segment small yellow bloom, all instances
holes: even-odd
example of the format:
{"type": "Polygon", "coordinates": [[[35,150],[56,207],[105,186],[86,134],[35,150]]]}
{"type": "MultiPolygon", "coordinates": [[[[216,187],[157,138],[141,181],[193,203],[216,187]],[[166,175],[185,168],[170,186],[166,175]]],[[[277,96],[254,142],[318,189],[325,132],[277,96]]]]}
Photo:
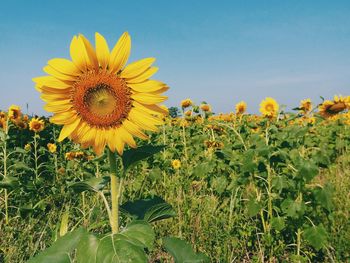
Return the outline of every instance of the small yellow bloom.
{"type": "Polygon", "coordinates": [[[181,167],[181,163],[180,160],[176,159],[172,161],[172,167],[175,169],[179,169],[181,167]]]}
{"type": "Polygon", "coordinates": [[[15,105],[11,105],[8,110],[8,115],[9,119],[13,120],[17,120],[21,117],[22,113],[21,112],[21,108],[19,106],[15,105]]]}
{"type": "Polygon", "coordinates": [[[187,116],[189,117],[192,116],[192,112],[193,111],[189,110],[184,113],[186,117],[187,116]]]}
{"type": "Polygon", "coordinates": [[[0,128],[4,130],[6,130],[7,126],[7,122],[6,118],[0,118],[0,128]]]}
{"type": "Polygon", "coordinates": [[[24,115],[22,119],[24,122],[28,122],[29,118],[29,116],[28,115],[24,115]]]}
{"type": "Polygon", "coordinates": [[[279,104],[273,98],[269,97],[266,98],[261,102],[260,107],[260,112],[261,112],[263,116],[272,118],[276,116],[279,110],[279,104]]]}
{"type": "Polygon", "coordinates": [[[57,149],[57,148],[56,144],[50,143],[48,143],[47,146],[49,152],[51,153],[55,153],[57,149]]]}
{"type": "Polygon", "coordinates": [[[235,107],[236,113],[237,114],[239,114],[240,115],[245,113],[247,109],[247,105],[246,102],[242,101],[238,103],[237,103],[235,107]]]}
{"type": "Polygon", "coordinates": [[[201,110],[205,112],[211,112],[211,106],[208,104],[201,104],[200,107],[201,110]]]}
{"type": "Polygon", "coordinates": [[[309,113],[307,112],[311,111],[312,107],[312,103],[310,98],[306,99],[300,101],[300,105],[299,107],[303,113],[309,113]]]}
{"type": "Polygon", "coordinates": [[[193,103],[191,99],[187,98],[187,99],[181,101],[181,106],[182,108],[186,108],[193,105],[193,103]]]}
{"type": "Polygon", "coordinates": [[[29,129],[37,133],[38,132],[42,131],[44,128],[44,121],[39,119],[40,118],[32,118],[29,124],[29,129]]]}
{"type": "Polygon", "coordinates": [[[31,149],[31,145],[30,144],[26,144],[24,147],[24,148],[26,151],[30,151],[31,149]]]}

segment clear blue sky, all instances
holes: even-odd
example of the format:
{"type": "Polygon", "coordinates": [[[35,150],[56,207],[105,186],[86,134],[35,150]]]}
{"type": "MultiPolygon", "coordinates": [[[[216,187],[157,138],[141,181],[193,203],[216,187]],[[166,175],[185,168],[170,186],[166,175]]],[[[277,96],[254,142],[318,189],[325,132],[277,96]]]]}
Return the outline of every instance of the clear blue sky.
{"type": "Polygon", "coordinates": [[[168,83],[171,88],[167,93],[169,97],[168,106],[178,105],[180,100],[189,97],[199,104],[203,99],[211,104],[216,112],[229,112],[239,100],[247,100],[249,112],[256,112],[260,101],[268,95],[277,99],[279,103],[292,107],[297,106],[299,100],[309,97],[317,101],[319,96],[329,98],[336,94],[350,95],[350,0],[326,1],[321,0],[297,1],[279,0],[203,1],[197,0],[167,1],[163,0],[105,1],[68,1],[60,0],[30,1],[2,0],[0,12],[0,108],[4,109],[14,103],[23,107],[29,102],[29,112],[44,113],[41,101],[31,80],[35,76],[43,75],[42,68],[51,57],[68,57],[70,40],[74,34],[83,33],[89,40],[94,40],[94,32],[99,32],[106,37],[110,45],[114,45],[119,36],[125,31],[130,32],[132,39],[132,55],[129,61],[151,56],[157,57],[156,64],[160,69],[155,78],[168,83]]]}

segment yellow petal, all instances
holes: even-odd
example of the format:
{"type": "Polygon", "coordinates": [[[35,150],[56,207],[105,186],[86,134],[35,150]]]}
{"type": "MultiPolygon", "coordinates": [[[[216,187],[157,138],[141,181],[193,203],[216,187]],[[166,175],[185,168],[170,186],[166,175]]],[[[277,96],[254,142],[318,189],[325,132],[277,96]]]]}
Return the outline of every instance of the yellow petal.
{"type": "Polygon", "coordinates": [[[132,122],[128,120],[124,120],[123,125],[123,126],[127,131],[133,135],[142,139],[148,139],[148,136],[142,132],[141,128],[132,122]]]}
{"type": "Polygon", "coordinates": [[[106,69],[108,65],[110,57],[110,54],[108,45],[104,37],[98,33],[96,31],[95,35],[96,53],[98,61],[102,69],[106,69]]]}
{"type": "Polygon", "coordinates": [[[76,129],[80,122],[80,118],[76,118],[73,123],[65,125],[63,127],[60,133],[58,140],[58,142],[60,142],[62,141],[67,137],[76,129]]]}
{"type": "Polygon", "coordinates": [[[150,94],[154,94],[155,95],[163,93],[169,90],[169,87],[166,86],[156,91],[152,92],[150,92],[150,94]]]}
{"type": "Polygon", "coordinates": [[[166,86],[166,84],[160,81],[156,80],[146,80],[146,81],[139,83],[133,83],[127,84],[131,89],[137,92],[154,92],[159,90],[166,86]]]}
{"type": "Polygon", "coordinates": [[[98,60],[94,48],[89,41],[84,35],[80,34],[79,37],[83,43],[85,47],[86,54],[88,63],[90,69],[96,69],[96,71],[99,67],[98,60]]]}
{"type": "Polygon", "coordinates": [[[43,107],[46,111],[50,112],[59,113],[63,112],[70,111],[72,107],[71,103],[67,104],[58,105],[50,103],[48,103],[43,107]]]}
{"type": "Polygon", "coordinates": [[[98,130],[96,134],[95,143],[94,141],[93,149],[96,154],[97,155],[101,155],[104,149],[106,144],[105,131],[106,130],[98,130]]]}
{"type": "Polygon", "coordinates": [[[49,65],[48,65],[43,68],[43,71],[50,75],[54,76],[56,78],[65,81],[72,81],[72,83],[78,79],[74,76],[68,75],[66,75],[56,70],[52,67],[49,65]]]}
{"type": "Polygon", "coordinates": [[[125,67],[125,69],[121,72],[120,77],[123,78],[133,78],[141,74],[151,67],[155,60],[155,58],[146,58],[132,63],[125,67]]]}
{"type": "Polygon", "coordinates": [[[113,49],[110,56],[109,66],[110,72],[115,73],[122,69],[125,65],[129,57],[131,48],[131,39],[128,33],[126,31],[120,38],[113,49]]]}
{"type": "Polygon", "coordinates": [[[136,143],[133,138],[131,134],[122,126],[117,129],[117,136],[120,136],[124,142],[128,144],[130,147],[135,148],[136,148],[136,143]]]}
{"type": "Polygon", "coordinates": [[[138,76],[134,78],[126,79],[126,82],[129,83],[138,83],[143,82],[147,80],[155,74],[158,70],[158,68],[156,67],[151,67],[144,72],[138,76]]]}
{"type": "Polygon", "coordinates": [[[115,148],[119,154],[120,155],[124,154],[123,153],[124,148],[125,144],[121,137],[119,135],[118,137],[118,132],[116,129],[114,132],[114,140],[113,142],[115,146],[115,148]]]}
{"type": "Polygon", "coordinates": [[[79,76],[81,73],[79,69],[77,68],[73,62],[67,59],[61,58],[55,58],[48,61],[48,65],[49,65],[56,70],[64,74],[72,76],[79,76]]]}
{"type": "Polygon", "coordinates": [[[71,42],[70,49],[70,55],[74,64],[82,71],[84,72],[88,70],[89,68],[89,63],[88,59],[87,54],[83,40],[80,37],[74,36],[71,42]]]}
{"type": "Polygon", "coordinates": [[[147,93],[134,93],[136,94],[132,94],[131,97],[132,98],[136,101],[147,105],[153,104],[157,104],[163,102],[168,98],[167,96],[163,96],[147,93]]]}
{"type": "Polygon", "coordinates": [[[34,78],[32,79],[40,88],[43,86],[44,86],[57,89],[65,89],[73,87],[69,84],[59,80],[52,76],[43,76],[41,77],[34,78]]]}
{"type": "Polygon", "coordinates": [[[67,112],[55,114],[50,118],[50,122],[57,124],[69,124],[73,122],[77,116],[76,112],[74,111],[67,111],[67,112]]]}
{"type": "Polygon", "coordinates": [[[48,93],[44,93],[39,97],[45,101],[50,101],[61,100],[65,100],[70,99],[70,94],[64,93],[52,93],[46,94],[48,93]]]}
{"type": "Polygon", "coordinates": [[[160,114],[167,115],[168,113],[168,111],[164,109],[157,105],[152,104],[150,105],[146,105],[139,103],[135,101],[134,102],[135,107],[139,107],[140,108],[144,111],[149,113],[150,114],[160,114]]]}
{"type": "Polygon", "coordinates": [[[135,108],[133,108],[129,113],[129,119],[134,123],[146,130],[155,131],[153,132],[158,131],[158,128],[156,127],[157,123],[159,125],[163,123],[158,119],[157,119],[150,115],[140,111],[135,108]]]}
{"type": "Polygon", "coordinates": [[[73,88],[69,87],[71,88],[59,89],[43,86],[39,87],[37,84],[35,87],[36,89],[44,94],[57,94],[55,93],[60,94],[70,94],[70,93],[72,89],[73,88]]]}

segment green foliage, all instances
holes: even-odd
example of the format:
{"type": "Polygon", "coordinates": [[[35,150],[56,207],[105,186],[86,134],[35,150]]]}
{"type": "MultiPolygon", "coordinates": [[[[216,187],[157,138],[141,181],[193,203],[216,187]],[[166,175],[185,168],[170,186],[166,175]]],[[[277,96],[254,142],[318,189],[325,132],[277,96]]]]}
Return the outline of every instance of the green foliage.
{"type": "Polygon", "coordinates": [[[201,253],[195,253],[189,244],[188,244],[184,241],[180,239],[172,237],[168,237],[163,239],[163,244],[165,248],[173,257],[175,261],[175,263],[203,263],[210,262],[209,258],[203,254],[201,253]]]}

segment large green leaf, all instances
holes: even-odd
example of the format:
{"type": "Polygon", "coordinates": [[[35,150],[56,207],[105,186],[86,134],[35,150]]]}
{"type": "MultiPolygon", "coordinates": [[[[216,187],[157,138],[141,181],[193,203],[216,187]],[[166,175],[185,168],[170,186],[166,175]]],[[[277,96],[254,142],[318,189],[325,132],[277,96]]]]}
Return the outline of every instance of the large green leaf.
{"type": "Polygon", "coordinates": [[[312,246],[317,250],[319,250],[327,245],[327,237],[328,239],[327,233],[323,225],[321,224],[317,226],[313,226],[308,228],[304,231],[303,236],[309,243],[312,246]]]}
{"type": "Polygon", "coordinates": [[[121,211],[125,212],[132,216],[136,219],[140,219],[149,222],[153,222],[164,219],[172,217],[176,215],[175,211],[170,204],[166,203],[161,197],[156,196],[152,198],[131,201],[124,203],[121,207],[121,211]]]}
{"type": "Polygon", "coordinates": [[[147,158],[159,152],[165,148],[165,146],[163,145],[156,146],[152,145],[146,145],[134,149],[130,149],[124,152],[122,156],[122,160],[124,169],[124,173],[134,164],[137,162],[147,158]]]}
{"type": "Polygon", "coordinates": [[[154,231],[149,224],[143,221],[132,221],[124,230],[117,234],[113,235],[107,235],[101,238],[91,234],[84,237],[78,247],[77,252],[77,263],[112,263],[133,262],[138,263],[149,262],[145,250],[146,248],[152,250],[155,237],[154,231]]]}
{"type": "Polygon", "coordinates": [[[322,188],[317,188],[313,190],[313,193],[318,204],[319,204],[329,212],[331,212],[334,206],[332,200],[332,194],[334,190],[332,186],[328,184],[327,184],[322,188]]]}
{"type": "Polygon", "coordinates": [[[175,263],[201,263],[210,262],[210,260],[207,256],[202,253],[195,253],[192,248],[187,242],[177,238],[173,237],[168,237],[163,239],[163,244],[166,250],[169,254],[171,254],[175,261],[175,263]]]}
{"type": "Polygon", "coordinates": [[[304,202],[296,201],[290,199],[286,199],[282,202],[281,207],[283,212],[287,214],[286,215],[292,218],[297,218],[301,217],[304,213],[306,208],[306,206],[304,202]]]}
{"type": "Polygon", "coordinates": [[[312,180],[319,172],[319,170],[317,166],[312,162],[308,161],[302,161],[298,168],[298,172],[297,174],[300,178],[304,178],[306,182],[308,182],[312,180]]]}
{"type": "Polygon", "coordinates": [[[70,258],[70,254],[78,245],[83,236],[88,234],[84,228],[80,228],[72,232],[71,232],[60,238],[55,242],[54,242],[52,246],[43,251],[33,258],[28,261],[28,263],[68,263],[72,262],[70,258]]]}
{"type": "Polygon", "coordinates": [[[73,189],[76,193],[79,193],[85,191],[91,191],[96,192],[101,190],[108,184],[109,180],[110,180],[108,176],[104,176],[106,177],[92,178],[83,181],[77,182],[75,182],[69,185],[69,187],[73,189]]]}

